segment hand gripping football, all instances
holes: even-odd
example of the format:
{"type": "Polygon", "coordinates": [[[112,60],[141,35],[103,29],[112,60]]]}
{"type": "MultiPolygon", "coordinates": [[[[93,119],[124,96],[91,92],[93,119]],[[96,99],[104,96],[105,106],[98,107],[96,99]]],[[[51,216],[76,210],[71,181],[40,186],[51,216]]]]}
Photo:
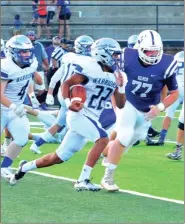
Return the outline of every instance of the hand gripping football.
{"type": "Polygon", "coordinates": [[[86,90],[83,86],[79,85],[74,85],[76,86],[72,86],[70,94],[71,104],[69,109],[70,109],[77,112],[81,110],[83,107],[83,105],[86,100],[86,90]]]}

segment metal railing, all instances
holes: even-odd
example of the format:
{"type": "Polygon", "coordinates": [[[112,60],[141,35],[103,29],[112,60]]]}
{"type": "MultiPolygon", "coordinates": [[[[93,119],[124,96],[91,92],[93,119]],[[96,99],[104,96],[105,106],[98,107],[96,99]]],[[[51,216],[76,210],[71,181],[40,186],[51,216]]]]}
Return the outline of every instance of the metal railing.
{"type": "MultiPolygon", "coordinates": [[[[155,30],[159,32],[159,26],[177,26],[183,29],[184,27],[183,19],[182,18],[182,23],[171,23],[169,22],[165,23],[160,21],[160,17],[159,12],[160,7],[180,7],[184,8],[184,4],[70,4],[70,7],[119,7],[123,7],[123,11],[125,6],[126,7],[136,7],[134,8],[141,7],[147,7],[154,8],[152,18],[156,21],[152,23],[145,23],[141,22],[135,23],[125,23],[121,20],[120,23],[104,23],[106,22],[100,23],[84,23],[84,20],[83,23],[73,23],[69,22],[71,27],[76,26],[94,26],[98,27],[103,26],[110,26],[113,28],[116,26],[133,26],[137,27],[142,26],[155,26],[155,30]]],[[[3,5],[1,0],[1,7],[15,7],[24,6],[24,7],[33,6],[30,4],[14,4],[16,3],[6,4],[5,2],[3,5]]],[[[64,12],[64,38],[66,35],[66,15],[64,12]]],[[[10,23],[2,23],[1,25],[2,27],[11,26],[14,24],[10,23]]],[[[32,26],[31,24],[27,23],[23,23],[22,25],[27,27],[32,26]]],[[[52,23],[50,26],[54,27],[60,25],[57,23],[52,23]]],[[[69,6],[63,5],[62,6],[63,8],[67,7],[69,6]]],[[[50,5],[48,4],[48,6],[52,6],[50,5]]],[[[138,9],[134,10],[137,11],[137,10],[138,9]]]]}

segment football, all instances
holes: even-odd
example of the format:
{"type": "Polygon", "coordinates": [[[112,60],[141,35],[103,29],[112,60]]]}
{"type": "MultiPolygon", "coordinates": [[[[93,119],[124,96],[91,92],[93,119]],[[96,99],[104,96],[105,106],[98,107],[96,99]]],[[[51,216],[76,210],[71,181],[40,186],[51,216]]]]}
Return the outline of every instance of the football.
{"type": "Polygon", "coordinates": [[[86,90],[83,86],[79,85],[76,85],[72,87],[71,90],[70,99],[71,97],[71,102],[77,101],[83,103],[86,101],[86,90]]]}

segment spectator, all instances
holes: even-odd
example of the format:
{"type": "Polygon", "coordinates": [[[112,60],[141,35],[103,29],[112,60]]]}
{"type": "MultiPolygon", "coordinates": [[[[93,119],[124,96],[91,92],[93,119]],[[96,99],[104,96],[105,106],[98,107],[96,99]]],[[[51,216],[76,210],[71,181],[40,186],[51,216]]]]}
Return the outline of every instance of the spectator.
{"type": "Polygon", "coordinates": [[[32,22],[31,20],[30,24],[38,24],[38,19],[39,17],[37,9],[38,1],[39,0],[33,0],[32,3],[33,17],[32,22]]]}
{"type": "Polygon", "coordinates": [[[64,1],[66,0],[58,0],[57,4],[58,8],[58,12],[59,26],[59,34],[60,38],[64,37],[68,39],[70,39],[70,30],[69,21],[71,16],[71,12],[69,7],[70,5],[70,1],[68,0],[64,1]],[[66,27],[64,27],[64,24],[66,24],[66,27]],[[64,31],[65,28],[65,33],[64,31]]]}
{"type": "Polygon", "coordinates": [[[28,31],[26,35],[31,41],[34,47],[34,53],[36,57],[38,62],[38,66],[37,71],[40,75],[42,78],[43,85],[39,85],[35,84],[34,89],[35,89],[35,93],[39,102],[42,106],[42,104],[44,105],[47,93],[46,89],[46,85],[45,85],[47,82],[45,75],[45,71],[47,72],[49,69],[48,57],[43,45],[40,42],[36,41],[36,36],[34,31],[30,30],[31,31],[28,31]]]}
{"type": "Polygon", "coordinates": [[[51,37],[50,26],[49,27],[50,21],[51,23],[55,14],[56,8],[56,0],[48,0],[47,5],[48,3],[47,10],[47,27],[48,37],[51,37]]]}
{"type": "Polygon", "coordinates": [[[16,16],[15,14],[14,20],[14,24],[13,35],[15,36],[16,35],[20,35],[21,33],[21,29],[22,23],[20,19],[20,15],[18,13],[16,16]]]}
{"type": "MultiPolygon", "coordinates": [[[[40,39],[42,34],[42,29],[44,28],[46,31],[46,26],[47,10],[47,5],[46,0],[39,0],[38,5],[38,13],[39,17],[38,19],[37,34],[37,38],[40,39]]],[[[48,37],[49,39],[49,36],[48,37]]]]}

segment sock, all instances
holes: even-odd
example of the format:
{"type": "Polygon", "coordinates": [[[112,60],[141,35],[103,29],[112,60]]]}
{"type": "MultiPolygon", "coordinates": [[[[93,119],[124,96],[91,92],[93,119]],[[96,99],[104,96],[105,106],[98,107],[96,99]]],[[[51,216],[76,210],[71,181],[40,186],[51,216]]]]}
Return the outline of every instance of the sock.
{"type": "Polygon", "coordinates": [[[13,161],[13,160],[8,157],[5,156],[1,164],[1,168],[7,168],[12,165],[13,161]]]}
{"type": "Polygon", "coordinates": [[[38,119],[46,125],[50,127],[52,126],[56,119],[53,115],[50,114],[46,111],[39,111],[37,117],[38,119]]]}
{"type": "Polygon", "coordinates": [[[109,163],[110,164],[106,167],[110,170],[112,170],[116,169],[117,165],[109,163]]]}
{"type": "Polygon", "coordinates": [[[42,138],[40,137],[36,142],[35,140],[35,144],[39,147],[45,143],[47,142],[42,138]]]}
{"type": "Polygon", "coordinates": [[[162,129],[160,133],[160,140],[164,141],[167,134],[167,130],[163,129],[162,129]]]}
{"type": "Polygon", "coordinates": [[[22,172],[26,172],[37,168],[36,164],[36,160],[28,162],[23,165],[21,170],[22,172]]]}
{"type": "Polygon", "coordinates": [[[87,165],[84,165],[79,178],[78,181],[80,182],[86,180],[84,179],[89,179],[90,177],[91,172],[93,168],[87,165]]]}
{"type": "Polygon", "coordinates": [[[178,150],[182,150],[183,144],[182,143],[178,143],[177,141],[176,148],[178,150]]]}

